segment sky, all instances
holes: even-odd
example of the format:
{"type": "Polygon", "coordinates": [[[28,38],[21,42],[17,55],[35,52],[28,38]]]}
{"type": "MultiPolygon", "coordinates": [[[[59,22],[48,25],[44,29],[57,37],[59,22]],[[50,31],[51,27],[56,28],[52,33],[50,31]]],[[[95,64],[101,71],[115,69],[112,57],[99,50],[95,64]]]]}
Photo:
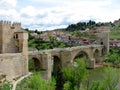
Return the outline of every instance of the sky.
{"type": "Polygon", "coordinates": [[[5,20],[13,22],[21,22],[23,28],[27,28],[35,30],[36,29],[40,31],[49,30],[53,30],[57,28],[66,28],[68,25],[82,21],[95,20],[93,21],[100,22],[113,22],[114,20],[118,20],[120,17],[120,0],[0,0],[0,20],[5,20]]]}

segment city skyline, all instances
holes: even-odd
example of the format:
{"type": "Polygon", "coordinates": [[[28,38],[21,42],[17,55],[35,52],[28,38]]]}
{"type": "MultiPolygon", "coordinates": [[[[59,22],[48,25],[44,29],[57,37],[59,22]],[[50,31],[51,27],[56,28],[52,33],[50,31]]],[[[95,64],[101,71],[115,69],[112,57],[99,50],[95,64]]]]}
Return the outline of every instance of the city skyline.
{"type": "Polygon", "coordinates": [[[100,22],[112,22],[120,18],[120,10],[119,12],[120,7],[119,5],[120,1],[118,0],[73,0],[75,1],[71,0],[0,0],[0,20],[8,20],[14,22],[21,22],[23,28],[36,29],[37,29],[40,31],[48,30],[52,30],[58,28],[64,28],[68,26],[69,24],[76,23],[82,21],[95,20],[93,21],[100,22]]]}

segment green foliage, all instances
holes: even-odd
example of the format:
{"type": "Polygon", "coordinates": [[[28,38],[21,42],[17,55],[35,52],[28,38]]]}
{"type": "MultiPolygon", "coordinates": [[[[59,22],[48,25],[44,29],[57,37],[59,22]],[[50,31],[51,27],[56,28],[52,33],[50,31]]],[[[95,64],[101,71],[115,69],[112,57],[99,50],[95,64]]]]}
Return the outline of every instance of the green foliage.
{"type": "Polygon", "coordinates": [[[115,25],[114,23],[112,30],[116,31],[120,31],[120,23],[116,23],[115,25]]]}
{"type": "Polygon", "coordinates": [[[32,38],[28,40],[28,46],[38,50],[40,49],[41,43],[46,43],[46,42],[39,38],[32,38]]]}
{"type": "Polygon", "coordinates": [[[53,36],[49,36],[50,41],[44,41],[44,40],[40,38],[36,38],[30,37],[28,41],[28,45],[30,49],[31,48],[35,50],[39,50],[48,49],[58,48],[56,47],[60,48],[59,47],[61,48],[66,47],[66,44],[62,43],[64,42],[60,42],[56,39],[57,38],[53,36]]]}
{"type": "Polygon", "coordinates": [[[59,67],[56,72],[55,70],[52,74],[56,81],[56,90],[63,90],[63,86],[64,82],[62,69],[59,67]]]}
{"type": "Polygon", "coordinates": [[[28,62],[28,67],[30,72],[33,68],[34,66],[34,61],[30,59],[28,62]]]}
{"type": "Polygon", "coordinates": [[[71,82],[67,81],[66,81],[63,87],[64,87],[63,90],[71,90],[71,87],[70,89],[71,85],[71,82]]]}
{"type": "Polygon", "coordinates": [[[60,48],[63,48],[67,46],[65,44],[61,42],[59,45],[60,48]]]}
{"type": "Polygon", "coordinates": [[[11,83],[5,80],[4,82],[0,84],[0,90],[11,90],[12,89],[12,85],[10,84],[11,83]]]}
{"type": "Polygon", "coordinates": [[[79,37],[83,35],[84,34],[79,31],[73,31],[71,34],[76,37],[79,37]]]}
{"type": "Polygon", "coordinates": [[[85,63],[83,59],[78,59],[77,62],[77,66],[72,68],[68,67],[70,68],[67,68],[63,69],[63,74],[65,81],[66,81],[64,85],[64,89],[65,89],[68,90],[66,89],[70,90],[68,89],[73,90],[79,90],[83,88],[82,85],[83,83],[87,78],[88,73],[86,67],[85,63]]]}
{"type": "Polygon", "coordinates": [[[120,39],[120,30],[112,30],[110,33],[110,39],[120,39]]]}
{"type": "Polygon", "coordinates": [[[118,48],[110,48],[110,52],[104,56],[105,60],[105,62],[109,62],[116,65],[119,64],[120,64],[120,57],[119,52],[120,54],[120,49],[118,48]]]}
{"type": "Polygon", "coordinates": [[[46,90],[47,89],[46,84],[46,82],[38,75],[35,75],[31,76],[31,77],[29,81],[29,87],[33,89],[34,90],[41,90],[39,89],[43,90],[46,90]]]}
{"type": "Polygon", "coordinates": [[[88,22],[78,22],[77,24],[73,24],[69,25],[66,29],[66,31],[72,31],[81,30],[85,30],[86,28],[93,29],[96,25],[95,21],[88,20],[90,21],[88,22]]]}
{"type": "Polygon", "coordinates": [[[109,22],[103,23],[97,23],[94,21],[90,20],[87,22],[77,22],[79,23],[69,25],[66,29],[66,31],[70,31],[71,32],[81,30],[86,30],[87,28],[91,30],[93,29],[93,31],[96,27],[105,26],[113,26],[113,23],[109,22]]]}
{"type": "Polygon", "coordinates": [[[117,86],[119,79],[119,70],[115,68],[109,67],[105,69],[105,78],[103,82],[106,89],[111,90],[117,90],[117,86]]]}
{"type": "Polygon", "coordinates": [[[77,37],[84,37],[90,39],[95,39],[97,37],[95,35],[86,33],[82,33],[79,31],[75,31],[71,32],[71,35],[77,37]]]}
{"type": "Polygon", "coordinates": [[[116,53],[110,54],[110,53],[106,55],[105,56],[105,60],[106,58],[105,62],[109,62],[115,64],[119,64],[120,62],[120,56],[116,53]]]}
{"type": "Polygon", "coordinates": [[[15,90],[54,90],[55,88],[55,81],[53,78],[51,81],[47,81],[42,78],[39,74],[35,73],[36,74],[33,74],[30,78],[22,80],[21,83],[20,82],[17,86],[17,89],[15,90]]]}

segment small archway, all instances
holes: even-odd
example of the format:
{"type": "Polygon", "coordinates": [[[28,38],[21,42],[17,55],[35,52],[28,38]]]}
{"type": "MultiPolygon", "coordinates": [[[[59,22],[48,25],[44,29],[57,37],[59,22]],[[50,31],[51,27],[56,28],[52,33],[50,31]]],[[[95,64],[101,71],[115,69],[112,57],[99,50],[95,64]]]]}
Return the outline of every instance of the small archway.
{"type": "Polygon", "coordinates": [[[61,66],[62,67],[60,58],[57,56],[53,56],[52,59],[52,66],[51,64],[52,69],[52,73],[56,73],[60,68],[61,70],[61,66]]]}
{"type": "Polygon", "coordinates": [[[33,70],[37,71],[35,70],[40,70],[42,67],[41,63],[39,59],[35,57],[34,57],[30,59],[29,62],[29,71],[35,71],[33,70]]]}
{"type": "Polygon", "coordinates": [[[61,71],[62,66],[60,58],[57,56],[53,56],[52,59],[52,76],[55,78],[56,82],[56,86],[55,90],[62,90],[63,86],[63,78],[62,69],[61,71]]]}
{"type": "Polygon", "coordinates": [[[90,61],[89,57],[87,53],[83,51],[81,51],[74,57],[73,62],[73,66],[76,65],[76,60],[79,59],[83,59],[85,62],[87,67],[89,67],[90,63],[90,61]]]}
{"type": "Polygon", "coordinates": [[[94,53],[95,63],[99,63],[101,60],[100,56],[100,52],[97,48],[94,53]]]}

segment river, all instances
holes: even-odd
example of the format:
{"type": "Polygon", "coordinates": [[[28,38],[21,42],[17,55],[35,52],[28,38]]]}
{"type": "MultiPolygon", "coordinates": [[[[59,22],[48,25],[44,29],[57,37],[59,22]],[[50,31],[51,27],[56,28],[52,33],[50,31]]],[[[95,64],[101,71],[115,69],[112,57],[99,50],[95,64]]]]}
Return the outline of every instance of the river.
{"type": "MultiPolygon", "coordinates": [[[[105,71],[105,67],[98,67],[100,68],[90,69],[89,72],[89,78],[88,76],[89,81],[89,85],[92,85],[90,84],[94,81],[99,81],[97,80],[101,81],[104,80],[106,76],[105,71]]],[[[110,77],[110,79],[114,85],[114,83],[117,83],[112,81],[117,81],[119,77],[119,75],[116,79],[115,77],[117,77],[114,75],[118,75],[116,73],[118,72],[115,71],[113,72],[112,68],[109,73],[110,77]]],[[[118,88],[119,84],[116,86],[118,88]]],[[[120,73],[120,68],[119,71],[120,73]]],[[[119,90],[120,89],[118,89],[118,90],[119,90]]],[[[111,82],[110,82],[110,83],[111,83],[111,82]]]]}
{"type": "Polygon", "coordinates": [[[100,68],[90,69],[89,72],[89,79],[90,81],[103,80],[104,76],[104,72],[103,74],[104,70],[104,67],[98,67],[100,68]]]}

